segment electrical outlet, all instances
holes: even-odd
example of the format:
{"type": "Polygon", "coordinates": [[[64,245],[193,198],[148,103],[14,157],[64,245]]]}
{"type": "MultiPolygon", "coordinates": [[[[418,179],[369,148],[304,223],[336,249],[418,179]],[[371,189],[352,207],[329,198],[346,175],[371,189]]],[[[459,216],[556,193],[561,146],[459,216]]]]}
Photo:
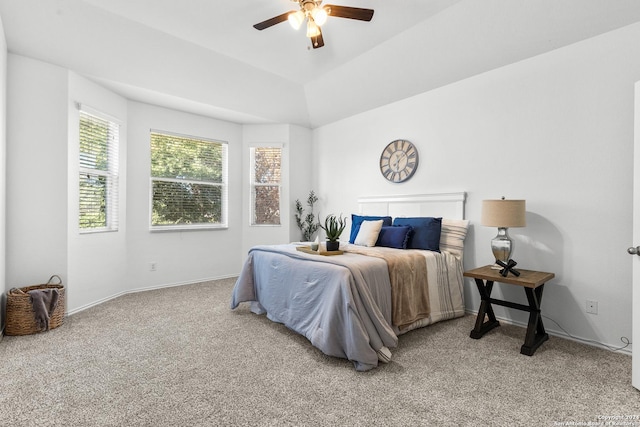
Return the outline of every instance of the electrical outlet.
{"type": "Polygon", "coordinates": [[[149,265],[149,271],[156,271],[157,269],[157,263],[155,262],[150,262],[149,265]]]}
{"type": "Polygon", "coordinates": [[[588,300],[586,302],[586,312],[590,314],[594,314],[597,315],[598,313],[598,301],[588,300]]]}

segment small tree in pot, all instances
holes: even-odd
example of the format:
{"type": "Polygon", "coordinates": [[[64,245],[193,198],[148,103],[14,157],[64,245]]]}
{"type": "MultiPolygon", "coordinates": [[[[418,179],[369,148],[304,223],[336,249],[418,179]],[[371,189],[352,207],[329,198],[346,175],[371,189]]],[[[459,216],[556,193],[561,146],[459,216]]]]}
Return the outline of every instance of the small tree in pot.
{"type": "Polygon", "coordinates": [[[326,245],[327,251],[335,251],[339,249],[339,239],[346,226],[347,222],[346,218],[343,218],[341,214],[338,218],[332,214],[325,218],[324,225],[319,224],[320,228],[321,228],[325,231],[327,240],[326,245]]]}
{"type": "Polygon", "coordinates": [[[314,204],[319,200],[312,189],[307,199],[307,204],[310,208],[310,212],[305,214],[303,206],[300,200],[296,199],[295,204],[296,204],[295,209],[296,210],[295,217],[296,223],[301,232],[302,237],[302,241],[311,241],[320,224],[315,221],[315,216],[313,212],[314,204]]]}

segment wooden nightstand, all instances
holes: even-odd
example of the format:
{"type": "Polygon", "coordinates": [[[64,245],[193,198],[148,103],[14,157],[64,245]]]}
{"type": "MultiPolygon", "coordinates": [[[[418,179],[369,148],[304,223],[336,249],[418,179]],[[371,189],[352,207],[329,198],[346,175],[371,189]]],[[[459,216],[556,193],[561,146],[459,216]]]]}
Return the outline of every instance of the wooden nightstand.
{"type": "Polygon", "coordinates": [[[555,277],[554,273],[542,272],[518,269],[521,275],[517,277],[510,273],[507,277],[503,277],[498,270],[493,269],[489,265],[464,272],[464,276],[474,279],[481,297],[481,302],[474,329],[470,333],[471,338],[478,339],[492,329],[500,325],[493,312],[492,304],[499,305],[529,312],[529,320],[524,344],[521,348],[520,354],[532,356],[538,347],[549,338],[544,328],[540,308],[544,284],[555,277]],[[494,282],[499,282],[524,287],[529,306],[506,301],[490,298],[494,282]],[[485,316],[489,317],[485,323],[485,316]]]}

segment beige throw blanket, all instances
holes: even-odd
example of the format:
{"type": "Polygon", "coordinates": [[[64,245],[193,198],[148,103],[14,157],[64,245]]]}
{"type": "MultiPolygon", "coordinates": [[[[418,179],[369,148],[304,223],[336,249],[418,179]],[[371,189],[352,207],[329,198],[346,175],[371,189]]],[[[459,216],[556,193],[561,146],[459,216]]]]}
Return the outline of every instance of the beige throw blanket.
{"type": "Polygon", "coordinates": [[[387,262],[391,286],[392,310],[392,323],[401,330],[418,320],[430,317],[430,308],[426,261],[423,255],[412,250],[400,250],[379,247],[373,248],[367,248],[354,245],[349,245],[346,251],[381,258],[387,262]]]}

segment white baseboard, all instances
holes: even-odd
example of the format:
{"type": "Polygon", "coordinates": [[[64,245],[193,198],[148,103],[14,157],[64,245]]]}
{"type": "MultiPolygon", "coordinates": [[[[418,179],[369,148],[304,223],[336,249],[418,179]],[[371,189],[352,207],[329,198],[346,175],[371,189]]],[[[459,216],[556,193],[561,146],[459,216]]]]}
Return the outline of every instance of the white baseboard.
{"type": "Polygon", "coordinates": [[[194,280],[192,281],[172,283],[156,285],[145,287],[132,289],[114,294],[66,312],[64,316],[69,316],[114,299],[124,295],[141,292],[165,288],[196,284],[210,281],[226,279],[234,277],[237,277],[237,273],[236,275],[221,276],[213,278],[206,278],[194,280]]]}
{"type": "MultiPolygon", "coordinates": [[[[558,331],[548,327],[546,323],[544,326],[546,332],[550,335],[589,345],[611,351],[611,348],[619,348],[621,345],[614,345],[606,343],[601,343],[590,339],[568,335],[562,331],[558,331]]],[[[496,316],[496,319],[501,322],[508,324],[523,327],[525,330],[529,324],[500,316],[496,316]]],[[[616,352],[622,353],[631,356],[632,354],[631,348],[627,347],[627,348],[616,350],[616,352]]],[[[465,309],[465,312],[477,316],[478,311],[476,310],[465,309]]]]}

